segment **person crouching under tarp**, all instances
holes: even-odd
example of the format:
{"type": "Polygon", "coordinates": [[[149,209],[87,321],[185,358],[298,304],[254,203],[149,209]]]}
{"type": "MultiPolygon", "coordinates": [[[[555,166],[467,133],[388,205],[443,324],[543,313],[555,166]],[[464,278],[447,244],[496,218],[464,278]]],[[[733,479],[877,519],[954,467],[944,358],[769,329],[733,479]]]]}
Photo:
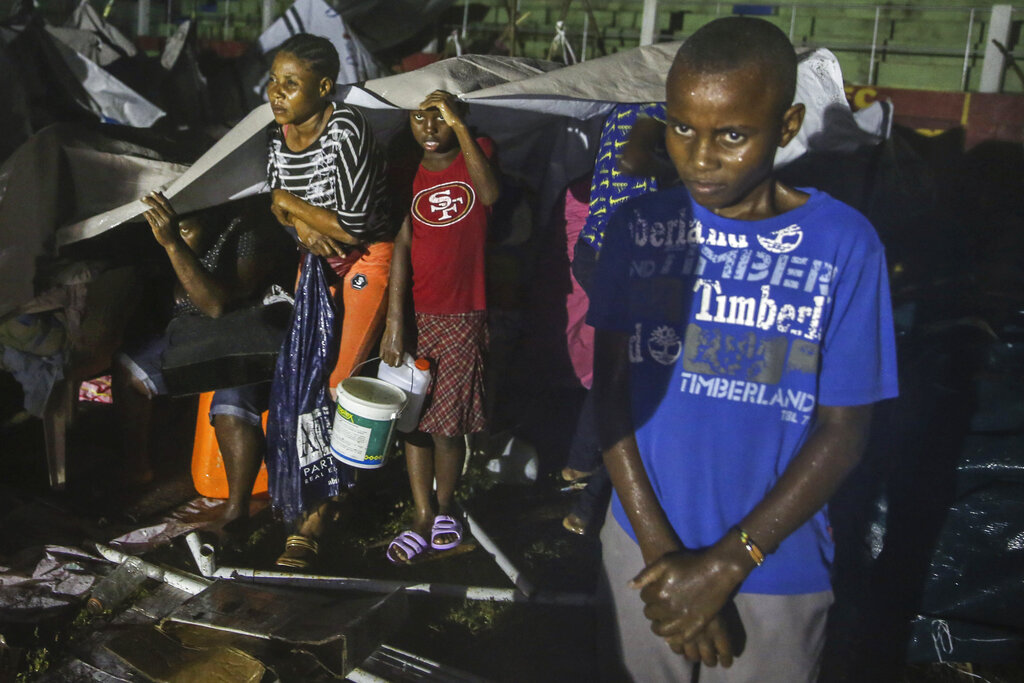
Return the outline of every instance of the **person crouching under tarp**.
{"type": "MultiPolygon", "coordinates": [[[[162,194],[154,191],[141,200],[151,207],[144,215],[175,273],[174,300],[170,324],[158,334],[136,335],[116,357],[112,375],[116,409],[121,426],[124,451],[128,458],[125,479],[132,484],[145,484],[154,477],[150,460],[149,437],[153,397],[179,392],[169,387],[164,372],[167,349],[175,343],[175,330],[182,332],[199,321],[197,317],[220,319],[226,315],[238,316],[247,307],[257,313],[265,292],[294,278],[294,263],[285,263],[289,251],[274,242],[279,235],[266,219],[270,214],[265,202],[248,200],[180,216],[162,194]]],[[[265,440],[261,425],[261,414],[267,409],[270,377],[253,377],[254,383],[216,390],[211,404],[210,417],[224,461],[229,487],[229,498],[219,523],[223,524],[248,517],[251,491],[265,451],[265,440]]],[[[223,332],[230,336],[251,335],[253,331],[237,321],[223,332]]]]}

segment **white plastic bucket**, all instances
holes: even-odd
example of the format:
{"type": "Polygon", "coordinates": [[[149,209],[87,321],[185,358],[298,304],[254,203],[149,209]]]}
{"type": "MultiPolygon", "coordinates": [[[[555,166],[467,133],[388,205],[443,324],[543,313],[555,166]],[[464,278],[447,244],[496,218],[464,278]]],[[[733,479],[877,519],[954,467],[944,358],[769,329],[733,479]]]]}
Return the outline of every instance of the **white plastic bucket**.
{"type": "Polygon", "coordinates": [[[365,469],[375,469],[384,465],[392,445],[392,436],[396,417],[402,410],[407,400],[405,392],[389,383],[371,377],[348,377],[338,385],[336,410],[331,431],[331,449],[335,458],[344,464],[365,469]]]}

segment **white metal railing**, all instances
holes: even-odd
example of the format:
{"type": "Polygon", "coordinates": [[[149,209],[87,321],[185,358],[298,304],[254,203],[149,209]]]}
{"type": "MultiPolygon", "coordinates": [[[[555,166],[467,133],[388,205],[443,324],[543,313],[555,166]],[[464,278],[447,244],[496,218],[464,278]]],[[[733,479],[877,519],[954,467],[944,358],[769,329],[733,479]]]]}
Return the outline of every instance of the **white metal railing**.
{"type": "MultiPolygon", "coordinates": [[[[1008,37],[1014,19],[1024,16],[1024,6],[998,5],[977,6],[860,4],[808,2],[761,2],[749,0],[745,3],[719,0],[689,2],[642,0],[643,15],[639,32],[618,32],[622,38],[637,40],[640,45],[655,42],[658,12],[694,12],[717,16],[733,14],[735,6],[743,4],[771,9],[774,17],[788,20],[788,35],[797,45],[809,47],[826,47],[835,52],[868,54],[867,80],[869,85],[876,85],[879,65],[883,56],[895,55],[962,58],[959,87],[962,91],[967,89],[973,59],[983,59],[983,90],[991,91],[991,80],[998,81],[1005,70],[1008,56],[992,46],[993,27],[1001,27],[1008,37]],[[938,44],[897,44],[882,37],[884,24],[920,21],[923,15],[941,15],[962,17],[966,28],[962,45],[938,44]],[[845,14],[852,10],[861,10],[874,15],[870,42],[818,41],[797,36],[798,19],[827,20],[829,12],[835,12],[834,20],[837,24],[851,19],[845,14]],[[988,36],[981,34],[987,25],[988,36]],[[987,83],[984,74],[990,74],[987,83]]],[[[548,27],[532,30],[521,26],[519,33],[549,33],[548,27]]],[[[588,26],[589,34],[601,34],[600,27],[588,26]]],[[[1018,50],[1007,53],[1012,57],[1023,59],[1018,50]]],[[[586,41],[587,37],[578,34],[570,38],[586,41]]],[[[1005,46],[1008,42],[1005,38],[1000,41],[1005,46]]],[[[466,31],[465,20],[461,30],[466,31]]]]}
{"type": "MultiPolygon", "coordinates": [[[[971,58],[985,57],[987,40],[974,34],[978,15],[995,17],[998,11],[994,6],[976,7],[960,7],[916,5],[864,5],[812,3],[755,3],[763,7],[772,7],[779,16],[786,10],[789,14],[789,38],[794,41],[798,12],[809,11],[816,16],[818,10],[831,11],[858,9],[873,10],[872,40],[869,46],[855,43],[831,43],[826,46],[834,51],[869,52],[868,81],[873,85],[877,77],[878,53],[931,56],[963,57],[960,86],[961,90],[967,89],[971,58]],[[967,24],[962,51],[956,47],[889,44],[887,40],[880,45],[879,32],[883,20],[894,22],[901,20],[910,21],[919,20],[921,14],[941,13],[965,16],[967,24]],[[982,42],[980,50],[973,47],[982,42]],[[910,12],[913,16],[900,16],[910,12]]],[[[710,3],[684,3],[681,8],[714,5],[716,17],[722,13],[723,4],[731,10],[735,3],[716,2],[710,3]]],[[[1016,8],[1006,5],[1010,12],[1021,12],[1023,8],[1016,8]]],[[[811,47],[820,47],[812,41],[800,41],[811,47]]],[[[838,21],[849,19],[843,15],[838,21]]]]}
{"type": "MultiPolygon", "coordinates": [[[[809,47],[826,47],[835,52],[868,53],[867,85],[877,84],[878,68],[882,55],[934,56],[956,58],[962,57],[959,86],[961,90],[967,90],[972,60],[983,59],[980,90],[989,92],[998,91],[1009,58],[1024,59],[1019,49],[1006,54],[992,44],[993,36],[1006,47],[1014,20],[1024,16],[1024,6],[1001,5],[972,7],[955,7],[940,5],[894,5],[804,2],[762,2],[747,0],[747,4],[770,8],[776,17],[788,18],[789,38],[799,45],[809,47]],[[963,17],[966,28],[962,46],[896,44],[880,37],[883,22],[918,21],[922,14],[943,14],[963,17]],[[811,17],[814,22],[828,17],[829,12],[836,12],[835,23],[848,21],[849,17],[837,13],[851,10],[873,10],[874,18],[870,43],[833,41],[822,43],[809,39],[797,39],[798,18],[811,17]],[[986,25],[989,31],[986,36],[979,35],[986,25]]],[[[640,45],[655,42],[658,12],[696,11],[717,16],[732,14],[736,5],[742,3],[711,0],[689,2],[642,0],[643,13],[640,30],[627,38],[636,38],[640,45]]],[[[588,38],[601,39],[600,27],[589,25],[589,14],[584,12],[584,28],[582,37],[576,35],[575,40],[582,40],[581,61],[586,59],[588,38]]],[[[264,30],[274,18],[274,0],[261,0],[261,23],[264,30]]],[[[147,26],[151,0],[140,0],[137,6],[139,27],[147,26]]],[[[463,0],[461,34],[464,39],[467,33],[469,0],[463,0]]],[[[228,35],[231,19],[230,0],[226,0],[223,15],[224,33],[228,35]]],[[[535,32],[523,27],[516,30],[522,33],[551,32],[547,27],[535,32]]],[[[165,0],[169,23],[174,0],[165,0]]],[[[504,1],[493,0],[494,8],[506,8],[504,1]]],[[[519,14],[517,0],[515,12],[519,14]]]]}

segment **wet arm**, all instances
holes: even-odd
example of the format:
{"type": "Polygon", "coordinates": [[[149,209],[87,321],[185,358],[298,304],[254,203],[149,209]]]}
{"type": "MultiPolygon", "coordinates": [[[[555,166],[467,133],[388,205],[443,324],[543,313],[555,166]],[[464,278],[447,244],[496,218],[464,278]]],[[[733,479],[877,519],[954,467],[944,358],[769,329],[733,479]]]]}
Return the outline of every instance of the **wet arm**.
{"type": "MultiPolygon", "coordinates": [[[[782,541],[808,520],[829,501],[848,474],[859,462],[864,453],[870,426],[873,404],[856,406],[819,406],[815,420],[815,427],[806,442],[775,485],[762,500],[739,524],[765,553],[775,552],[782,541]]],[[[733,545],[741,545],[733,539],[733,545]]]]}
{"type": "Polygon", "coordinates": [[[459,114],[453,94],[442,91],[435,91],[425,99],[420,108],[425,109],[436,106],[456,136],[467,166],[467,170],[478,198],[486,206],[492,206],[500,197],[500,186],[497,169],[490,159],[485,154],[473,137],[471,131],[459,114]]]}
{"type": "Polygon", "coordinates": [[[180,283],[190,299],[203,314],[216,318],[225,313],[234,298],[230,289],[203,268],[197,257],[181,239],[172,244],[163,246],[180,283]]]}
{"type": "Polygon", "coordinates": [[[706,666],[731,666],[733,659],[733,645],[724,622],[716,612],[684,637],[670,627],[679,613],[672,573],[673,561],[690,557],[658,502],[641,460],[632,425],[629,386],[628,334],[598,330],[595,342],[595,368],[594,389],[597,393],[599,426],[606,467],[638,541],[646,568],[640,575],[647,583],[636,584],[645,603],[645,615],[651,622],[652,632],[664,638],[671,648],[691,661],[702,660],[706,666]]]}
{"type": "Polygon", "coordinates": [[[479,199],[486,206],[492,206],[498,199],[500,195],[500,185],[498,179],[498,174],[492,162],[484,153],[466,125],[459,119],[458,126],[451,126],[455,132],[465,159],[469,175],[479,199]]]}
{"type": "MultiPolygon", "coordinates": [[[[825,505],[863,454],[870,422],[871,405],[847,407],[819,406],[814,429],[801,449],[766,496],[738,524],[766,555],[774,552],[785,539],[825,505]]],[[[702,552],[670,555],[662,567],[648,568],[637,578],[637,585],[642,586],[641,596],[649,606],[645,613],[656,623],[655,633],[686,639],[694,635],[719,612],[732,594],[757,565],[741,541],[738,531],[730,530],[712,546],[702,552]],[[659,603],[654,609],[649,608],[652,602],[659,603]]]]}
{"type": "Polygon", "coordinates": [[[659,503],[641,460],[632,423],[629,381],[628,334],[598,329],[595,340],[594,385],[600,437],[605,465],[639,543],[645,564],[649,564],[666,554],[683,548],[659,503]]]}
{"type": "Polygon", "coordinates": [[[190,249],[182,242],[181,248],[167,249],[168,256],[179,280],[190,299],[203,314],[216,318],[231,310],[239,302],[252,298],[270,270],[269,258],[263,257],[242,257],[237,259],[234,276],[220,278],[206,271],[190,249]]]}
{"type": "Polygon", "coordinates": [[[407,214],[395,239],[390,269],[388,289],[388,305],[385,328],[381,343],[381,357],[384,362],[395,367],[401,364],[404,353],[404,334],[406,305],[409,288],[411,269],[411,236],[412,232],[411,219],[407,214]]]}
{"type": "Polygon", "coordinates": [[[280,221],[285,222],[282,218],[282,214],[287,217],[288,225],[295,225],[295,221],[300,221],[313,230],[325,236],[344,244],[353,245],[361,244],[362,240],[355,237],[344,229],[340,224],[337,213],[329,209],[312,205],[299,197],[283,189],[273,189],[272,194],[272,203],[273,211],[280,221]]]}
{"type": "Polygon", "coordinates": [[[234,280],[216,277],[204,268],[196,255],[180,235],[178,215],[163,193],[153,192],[141,200],[150,207],[143,215],[150,226],[155,239],[164,249],[179,282],[191,300],[202,313],[211,317],[218,317],[228,310],[231,304],[249,292],[246,288],[252,284],[247,279],[251,271],[248,265],[238,273],[238,278],[234,280]]]}

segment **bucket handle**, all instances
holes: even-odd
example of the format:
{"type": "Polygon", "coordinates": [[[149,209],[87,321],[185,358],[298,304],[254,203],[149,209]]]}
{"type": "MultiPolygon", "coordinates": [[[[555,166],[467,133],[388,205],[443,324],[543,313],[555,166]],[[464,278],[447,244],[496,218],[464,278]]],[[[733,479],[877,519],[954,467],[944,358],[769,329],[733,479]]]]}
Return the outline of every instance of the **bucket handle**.
{"type": "MultiPolygon", "coordinates": [[[[403,392],[404,398],[402,405],[397,412],[393,413],[391,419],[394,420],[405,410],[410,400],[410,394],[406,392],[403,392]]],[[[357,370],[364,365],[375,360],[382,360],[380,356],[376,356],[367,359],[354,366],[350,373],[349,378],[353,377],[356,370],[357,370]]],[[[410,392],[413,387],[414,382],[412,374],[410,374],[410,392]]]]}
{"type": "MultiPolygon", "coordinates": [[[[378,355],[367,359],[353,367],[352,371],[350,373],[349,377],[352,377],[356,371],[364,365],[371,362],[375,360],[380,360],[383,362],[382,358],[378,355]]],[[[410,372],[409,385],[409,392],[413,389],[415,381],[413,372],[410,372]]]]}
{"type": "Polygon", "coordinates": [[[368,358],[354,366],[350,372],[349,377],[353,377],[355,372],[360,368],[365,365],[375,360],[381,360],[380,355],[368,358]]]}

